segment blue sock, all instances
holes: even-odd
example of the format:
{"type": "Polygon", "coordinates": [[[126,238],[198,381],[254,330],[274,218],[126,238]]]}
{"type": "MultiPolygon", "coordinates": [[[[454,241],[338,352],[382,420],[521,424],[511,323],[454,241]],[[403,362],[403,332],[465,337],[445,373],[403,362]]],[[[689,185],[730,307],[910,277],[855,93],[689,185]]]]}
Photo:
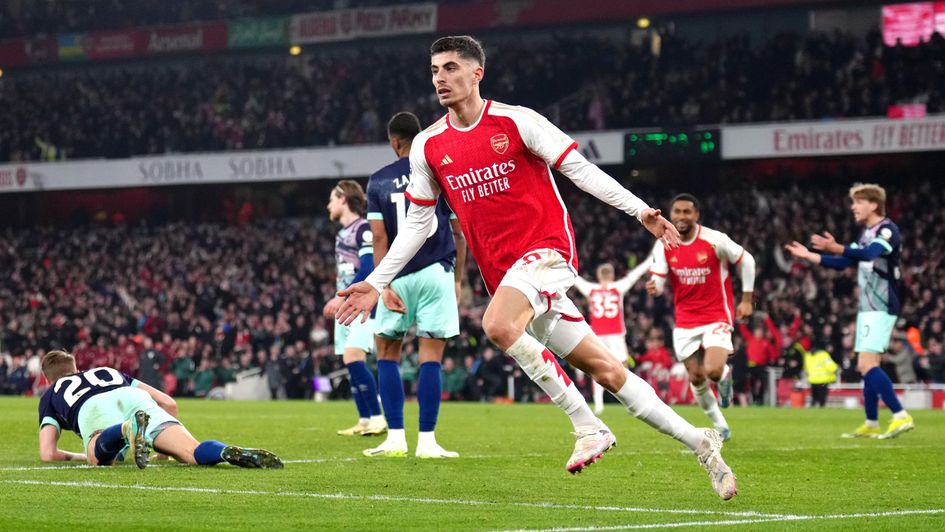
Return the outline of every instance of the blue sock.
{"type": "Polygon", "coordinates": [[[404,391],[398,362],[391,360],[378,360],[378,386],[385,416],[390,429],[404,429],[404,391]]]}
{"type": "Polygon", "coordinates": [[[207,440],[202,442],[195,448],[194,455],[197,464],[202,465],[214,465],[223,462],[222,453],[227,444],[225,444],[215,440],[207,440]]]}
{"type": "Polygon", "coordinates": [[[437,421],[441,398],[441,364],[437,362],[425,362],[419,366],[418,387],[419,419],[419,432],[430,432],[434,431],[437,421]]]}
{"type": "Polygon", "coordinates": [[[122,424],[116,424],[105,429],[99,436],[94,447],[94,454],[97,460],[100,465],[108,465],[112,463],[118,454],[126,444],[121,428],[122,424]]]}
{"type": "Polygon", "coordinates": [[[894,414],[902,410],[901,404],[894,390],[893,385],[888,375],[878,366],[873,368],[864,376],[864,380],[869,381],[875,394],[878,394],[894,414]]]}
{"type": "Polygon", "coordinates": [[[878,421],[878,396],[874,388],[873,388],[871,380],[865,377],[864,375],[863,386],[864,408],[867,421],[878,421]]]}
{"type": "Polygon", "coordinates": [[[356,386],[358,398],[356,404],[359,398],[361,402],[358,404],[359,416],[365,418],[382,414],[380,404],[377,397],[377,386],[373,375],[364,361],[359,361],[347,364],[351,382],[353,387],[356,386]]]}

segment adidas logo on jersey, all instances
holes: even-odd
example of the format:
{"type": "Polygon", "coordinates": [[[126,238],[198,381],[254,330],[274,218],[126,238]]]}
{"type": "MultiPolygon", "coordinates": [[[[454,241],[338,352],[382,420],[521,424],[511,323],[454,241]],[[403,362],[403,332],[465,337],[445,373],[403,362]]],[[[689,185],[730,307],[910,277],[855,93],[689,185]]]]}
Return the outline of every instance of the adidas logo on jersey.
{"type": "Polygon", "coordinates": [[[441,161],[440,167],[445,166],[453,163],[453,161],[450,156],[446,154],[441,161]]]}

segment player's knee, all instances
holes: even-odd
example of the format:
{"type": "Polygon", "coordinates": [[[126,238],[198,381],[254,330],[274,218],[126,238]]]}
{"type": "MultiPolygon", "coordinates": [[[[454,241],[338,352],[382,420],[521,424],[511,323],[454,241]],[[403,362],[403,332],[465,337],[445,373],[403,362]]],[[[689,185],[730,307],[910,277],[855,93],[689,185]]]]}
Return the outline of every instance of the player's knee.
{"type": "Polygon", "coordinates": [[[869,360],[868,357],[862,355],[858,357],[857,368],[861,375],[864,375],[869,372],[873,368],[878,366],[878,363],[873,360],[869,360]]]}
{"type": "Polygon", "coordinates": [[[483,317],[483,330],[492,342],[504,350],[513,344],[525,331],[510,322],[497,319],[493,316],[488,315],[483,317]]]}
{"type": "Polygon", "coordinates": [[[720,368],[707,368],[705,374],[709,379],[715,381],[719,381],[722,377],[724,373],[724,367],[720,368]]]}

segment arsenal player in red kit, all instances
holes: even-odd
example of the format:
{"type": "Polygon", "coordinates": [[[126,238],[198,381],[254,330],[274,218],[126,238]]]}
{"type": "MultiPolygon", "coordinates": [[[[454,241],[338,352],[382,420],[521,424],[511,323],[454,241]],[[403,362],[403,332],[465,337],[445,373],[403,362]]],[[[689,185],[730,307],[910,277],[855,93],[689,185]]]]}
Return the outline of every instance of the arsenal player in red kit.
{"type": "Polygon", "coordinates": [[[676,358],[685,364],[696,399],[725,440],[729,439],[731,432],[706,378],[716,383],[723,408],[731,401],[732,387],[731,371],[726,362],[733,351],[732,334],[734,320],[749,317],[753,311],[752,299],[755,273],[754,257],[725,234],[699,225],[700,211],[697,199],[689,194],[680,194],[671,201],[670,216],[683,241],[677,248],[668,248],[658,241],[653,252],[652,278],[647,283],[647,291],[652,295],[662,294],[667,277],[672,285],[676,319],[673,340],[676,358]],[[729,265],[737,267],[741,280],[742,296],[740,304],[735,306],[729,265]]]}
{"type": "Polygon", "coordinates": [[[576,473],[600,458],[616,442],[612,433],[592,412],[583,397],[557,363],[554,354],[561,355],[616,396],[633,415],[688,446],[708,472],[715,492],[726,501],[736,494],[735,476],[721,457],[721,436],[713,429],[696,429],[660,400],[652,388],[618,363],[593,333],[566,293],[577,277],[577,252],[571,222],[550,170],[555,167],[581,189],[636,218],[669,248],[678,245],[678,233],[671,223],[574,150],[578,144],[533,110],[482,99],[478,87],[484,76],[485,54],[479,42],[468,36],[440,38],[431,47],[431,75],[437,98],[449,112],[415,138],[410,151],[411,177],[405,194],[412,202],[405,222],[384,258],[367,279],[338,293],[346,298],[336,316],[344,324],[367,317],[383,289],[417,251],[431,232],[438,195],[444,194],[462,228],[492,299],[481,321],[488,337],[519,364],[525,374],[546,392],[570,418],[578,441],[566,469],[576,473]]]}
{"type": "MultiPolygon", "coordinates": [[[[649,269],[651,262],[649,257],[619,280],[615,280],[614,266],[610,264],[601,264],[596,271],[597,283],[592,283],[579,276],[576,278],[574,287],[588,300],[591,328],[611,354],[622,364],[626,364],[629,358],[626,340],[626,331],[623,300],[629,290],[649,269]]],[[[604,410],[603,389],[596,381],[593,385],[594,412],[599,416],[604,410]]]]}

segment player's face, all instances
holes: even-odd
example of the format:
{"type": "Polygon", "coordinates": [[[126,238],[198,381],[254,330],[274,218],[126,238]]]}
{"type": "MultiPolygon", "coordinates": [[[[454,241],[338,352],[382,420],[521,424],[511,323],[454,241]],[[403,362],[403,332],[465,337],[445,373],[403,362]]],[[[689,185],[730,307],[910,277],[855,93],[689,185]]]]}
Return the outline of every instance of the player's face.
{"type": "Polygon", "coordinates": [[[333,190],[330,196],[330,199],[327,206],[329,217],[331,221],[339,221],[342,215],[346,204],[343,197],[339,194],[337,190],[333,190]]]}
{"type": "Polygon", "coordinates": [[[445,107],[450,107],[467,99],[478,91],[478,85],[482,78],[484,69],[474,61],[463,58],[454,50],[433,55],[431,61],[432,82],[434,86],[439,103],[445,107]]]}
{"type": "Polygon", "coordinates": [[[867,221],[868,217],[878,208],[877,204],[862,198],[853,198],[851,206],[851,210],[856,221],[860,223],[867,221]]]}
{"type": "Polygon", "coordinates": [[[671,207],[670,216],[672,222],[681,235],[688,235],[699,220],[699,213],[694,204],[690,201],[681,200],[673,203],[671,207]]]}

